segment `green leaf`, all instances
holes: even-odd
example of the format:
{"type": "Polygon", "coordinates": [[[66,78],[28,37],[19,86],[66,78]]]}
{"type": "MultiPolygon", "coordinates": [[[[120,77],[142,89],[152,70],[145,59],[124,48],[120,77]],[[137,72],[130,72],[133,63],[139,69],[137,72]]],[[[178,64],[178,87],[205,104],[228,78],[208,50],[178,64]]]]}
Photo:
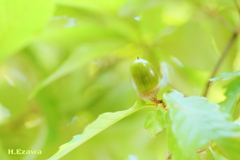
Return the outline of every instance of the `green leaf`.
{"type": "Polygon", "coordinates": [[[222,81],[227,80],[233,78],[236,76],[240,76],[240,71],[233,71],[235,72],[231,72],[221,73],[222,74],[218,77],[217,77],[209,79],[210,83],[211,84],[217,82],[215,81],[224,80],[222,81]]]}
{"type": "Polygon", "coordinates": [[[221,101],[220,106],[222,110],[222,111],[228,113],[233,114],[234,109],[239,98],[240,94],[240,77],[235,78],[237,79],[232,80],[229,84],[225,86],[227,89],[225,93],[226,98],[222,103],[221,101]]]}
{"type": "Polygon", "coordinates": [[[230,121],[230,115],[226,114],[219,111],[219,105],[214,103],[208,102],[206,98],[204,97],[193,96],[189,97],[184,97],[182,93],[175,91],[171,92],[173,93],[164,94],[164,98],[167,103],[167,105],[170,109],[170,118],[172,122],[171,129],[180,147],[184,154],[188,157],[195,155],[198,150],[204,148],[213,141],[215,141],[218,147],[224,154],[228,158],[232,160],[236,160],[236,157],[240,157],[239,147],[240,143],[240,129],[238,125],[230,121]]]}
{"type": "Polygon", "coordinates": [[[40,31],[44,28],[49,19],[53,12],[53,4],[51,0],[33,0],[35,1],[29,0],[1,0],[0,3],[0,58],[0,62],[9,56],[13,54],[23,47],[40,31]]]}
{"type": "MultiPolygon", "coordinates": [[[[62,48],[68,48],[66,49],[72,48],[74,49],[81,46],[83,44],[90,43],[92,44],[102,42],[116,42],[120,43],[123,42],[127,43],[131,40],[129,36],[129,35],[120,31],[113,26],[112,26],[108,28],[105,26],[98,24],[86,22],[81,22],[80,24],[76,24],[76,26],[72,27],[57,29],[48,30],[48,32],[46,32],[40,37],[39,38],[40,42],[42,41],[45,43],[51,44],[53,43],[58,46],[62,48]]],[[[109,21],[113,22],[112,18],[109,21]]],[[[121,26],[123,25],[121,24],[117,24],[121,26]]],[[[107,18],[103,20],[108,20],[107,18]]]]}
{"type": "Polygon", "coordinates": [[[211,148],[209,150],[212,154],[212,155],[214,158],[214,160],[228,160],[220,154],[216,152],[211,148]]]}
{"type": "Polygon", "coordinates": [[[107,42],[95,43],[91,45],[87,44],[83,45],[66,59],[60,67],[58,68],[50,75],[46,78],[39,84],[37,85],[33,91],[29,94],[28,98],[30,99],[34,97],[38,92],[48,85],[60,78],[80,68],[90,62],[95,60],[98,57],[108,53],[109,51],[113,50],[118,47],[123,45],[123,43],[112,41],[114,42],[107,42]],[[81,64],[80,62],[79,60],[81,60],[81,64]],[[86,55],[87,53],[87,57],[86,55]]]}
{"type": "Polygon", "coordinates": [[[171,129],[172,123],[172,122],[169,116],[169,112],[167,112],[166,117],[166,121],[167,125],[166,127],[167,131],[168,147],[169,150],[172,155],[172,160],[185,160],[189,158],[185,156],[182,151],[178,143],[177,144],[177,140],[173,133],[171,129]]]}
{"type": "Polygon", "coordinates": [[[8,154],[7,155],[6,150],[1,141],[0,142],[0,158],[6,160],[10,160],[10,158],[8,154]]]}
{"type": "Polygon", "coordinates": [[[214,155],[211,151],[210,149],[209,149],[205,151],[200,153],[199,156],[201,160],[216,160],[215,156],[214,155]]]}
{"type": "Polygon", "coordinates": [[[113,1],[103,0],[100,1],[90,0],[86,3],[85,1],[73,0],[56,0],[56,3],[63,5],[71,6],[76,7],[77,7],[92,11],[96,11],[105,13],[106,12],[116,12],[120,6],[121,6],[123,2],[124,4],[124,0],[117,0],[113,1]]]}
{"type": "Polygon", "coordinates": [[[123,17],[128,17],[126,16],[132,17],[137,16],[142,12],[147,10],[148,9],[155,7],[163,2],[156,0],[129,0],[127,1],[123,4],[119,10],[119,15],[123,17]]]}
{"type": "Polygon", "coordinates": [[[157,134],[163,130],[164,126],[164,114],[159,110],[155,110],[157,111],[153,111],[149,112],[145,121],[144,128],[147,129],[148,129],[148,133],[151,138],[154,138],[156,135],[157,134]]]}
{"type": "Polygon", "coordinates": [[[96,135],[109,127],[122,119],[135,112],[142,108],[145,103],[143,100],[138,100],[134,105],[134,106],[127,110],[115,112],[113,113],[104,113],[100,115],[99,116],[96,120],[87,126],[84,130],[82,134],[74,136],[72,140],[69,142],[61,146],[60,147],[59,151],[50,158],[48,159],[51,160],[56,160],[62,157],[77,147],[90,139],[96,135]]]}

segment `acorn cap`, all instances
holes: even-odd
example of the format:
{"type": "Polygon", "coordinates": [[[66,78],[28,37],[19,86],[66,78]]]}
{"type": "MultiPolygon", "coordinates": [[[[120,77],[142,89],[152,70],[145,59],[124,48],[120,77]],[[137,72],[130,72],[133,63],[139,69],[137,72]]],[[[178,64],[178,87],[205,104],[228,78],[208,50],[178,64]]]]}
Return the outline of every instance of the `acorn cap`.
{"type": "Polygon", "coordinates": [[[157,98],[157,95],[160,89],[159,82],[159,76],[157,72],[153,66],[147,61],[143,59],[138,58],[138,59],[134,61],[130,68],[130,79],[133,87],[137,93],[139,98],[148,100],[152,100],[157,98]]]}

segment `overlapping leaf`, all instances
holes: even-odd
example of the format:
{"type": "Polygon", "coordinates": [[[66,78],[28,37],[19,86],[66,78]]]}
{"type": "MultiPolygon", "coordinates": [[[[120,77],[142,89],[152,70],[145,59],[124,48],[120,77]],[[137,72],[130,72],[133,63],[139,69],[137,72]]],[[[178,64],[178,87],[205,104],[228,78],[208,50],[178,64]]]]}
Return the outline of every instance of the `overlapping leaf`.
{"type": "Polygon", "coordinates": [[[214,158],[214,160],[227,160],[227,159],[217,152],[216,152],[211,148],[209,149],[212,154],[212,155],[214,158]]]}
{"type": "Polygon", "coordinates": [[[55,69],[57,70],[55,71],[45,79],[38,85],[35,88],[29,95],[29,99],[33,98],[39,91],[56,80],[68,74],[85,65],[95,59],[101,55],[106,54],[110,51],[124,44],[116,42],[112,41],[114,42],[107,42],[97,43],[93,45],[86,44],[81,47],[68,57],[59,68],[55,69]],[[88,54],[88,56],[85,55],[88,54]],[[80,62],[81,59],[81,64],[80,62]]]}
{"type": "Polygon", "coordinates": [[[170,118],[172,122],[171,129],[175,138],[177,139],[178,144],[183,152],[187,157],[193,156],[198,150],[203,148],[213,141],[215,141],[218,147],[226,157],[232,160],[237,160],[240,156],[239,148],[240,142],[240,130],[239,126],[230,121],[230,115],[226,114],[219,111],[219,105],[207,101],[207,99],[203,97],[194,96],[188,97],[184,97],[182,93],[175,91],[171,93],[165,94],[164,97],[170,110],[170,118]]]}
{"type": "Polygon", "coordinates": [[[169,116],[169,111],[166,115],[166,119],[167,127],[166,126],[167,131],[168,147],[169,150],[172,158],[172,160],[185,160],[189,158],[184,155],[182,151],[175,136],[174,135],[171,129],[172,122],[169,116]]]}
{"type": "Polygon", "coordinates": [[[159,110],[155,110],[157,111],[152,111],[148,113],[144,126],[145,129],[148,129],[148,133],[151,138],[155,137],[156,135],[157,134],[163,130],[164,126],[164,114],[159,110]]]}
{"type": "Polygon", "coordinates": [[[142,100],[138,100],[135,104],[134,106],[127,110],[115,112],[113,113],[104,113],[99,116],[96,120],[87,126],[84,130],[82,134],[74,136],[74,138],[69,142],[61,146],[60,147],[59,151],[48,160],[56,160],[62,157],[77,147],[96,135],[109,127],[120,120],[133,113],[142,108],[144,108],[142,106],[146,103],[142,100]]]}
{"type": "Polygon", "coordinates": [[[209,79],[210,83],[211,84],[217,82],[215,81],[223,80],[227,80],[232,78],[236,76],[240,76],[240,71],[233,71],[235,72],[231,72],[221,73],[221,75],[217,77],[209,79]]]}
{"type": "Polygon", "coordinates": [[[227,89],[225,93],[226,99],[222,102],[220,104],[222,111],[224,111],[224,112],[232,114],[234,110],[237,100],[238,101],[240,93],[240,77],[238,77],[232,81],[227,85],[226,86],[227,89]]]}

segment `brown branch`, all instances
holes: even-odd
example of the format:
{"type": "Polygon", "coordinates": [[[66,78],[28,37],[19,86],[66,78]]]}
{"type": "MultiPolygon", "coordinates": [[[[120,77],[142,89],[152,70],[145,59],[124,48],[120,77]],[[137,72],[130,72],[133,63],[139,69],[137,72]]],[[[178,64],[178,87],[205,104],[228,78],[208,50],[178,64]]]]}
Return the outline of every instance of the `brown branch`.
{"type": "MultiPolygon", "coordinates": [[[[239,24],[235,32],[234,31],[230,39],[227,43],[221,55],[221,56],[216,65],[214,68],[214,69],[209,79],[215,77],[220,66],[227,55],[231,49],[238,36],[240,28],[240,24],[239,24]]],[[[205,90],[203,94],[204,97],[206,97],[209,89],[209,80],[206,85],[205,90]]]]}
{"type": "Polygon", "coordinates": [[[237,1],[235,0],[233,0],[234,3],[238,11],[238,12],[240,16],[240,7],[237,1]]]}
{"type": "Polygon", "coordinates": [[[214,9],[207,7],[209,6],[204,6],[200,3],[197,1],[190,1],[194,3],[194,5],[208,15],[208,16],[213,17],[218,21],[221,23],[230,30],[233,31],[234,29],[234,28],[231,23],[228,22],[230,21],[228,21],[223,17],[214,9]]]}

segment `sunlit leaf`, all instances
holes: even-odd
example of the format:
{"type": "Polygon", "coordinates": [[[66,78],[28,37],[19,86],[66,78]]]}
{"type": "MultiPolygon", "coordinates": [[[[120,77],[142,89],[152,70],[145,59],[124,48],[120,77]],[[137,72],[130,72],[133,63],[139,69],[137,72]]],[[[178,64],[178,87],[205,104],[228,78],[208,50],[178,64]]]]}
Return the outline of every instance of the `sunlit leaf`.
{"type": "Polygon", "coordinates": [[[162,13],[162,17],[161,17],[163,22],[167,25],[180,25],[186,23],[190,18],[192,14],[191,9],[189,4],[183,1],[179,1],[176,6],[176,2],[172,1],[166,1],[169,3],[164,4],[163,12],[162,13]]]}
{"type": "Polygon", "coordinates": [[[32,40],[35,35],[44,28],[51,15],[53,11],[53,4],[51,0],[13,0],[15,1],[9,0],[1,0],[0,3],[0,57],[0,61],[4,60],[4,59],[13,54],[23,47],[32,40]]]}
{"type": "Polygon", "coordinates": [[[62,65],[58,68],[50,75],[37,86],[35,88],[30,94],[29,97],[29,99],[33,98],[39,91],[51,83],[65,75],[66,75],[87,64],[94,60],[98,57],[102,55],[106,54],[112,50],[119,47],[120,46],[124,44],[117,42],[112,41],[114,42],[96,43],[93,45],[91,45],[87,44],[82,46],[72,54],[64,61],[62,65]]]}
{"type": "Polygon", "coordinates": [[[170,110],[170,118],[172,122],[171,129],[178,142],[178,144],[181,148],[184,154],[189,157],[193,156],[198,150],[203,148],[213,141],[215,141],[217,146],[222,150],[229,159],[234,160],[238,157],[240,157],[239,147],[240,143],[240,127],[229,120],[230,116],[227,114],[219,112],[219,105],[207,101],[207,99],[203,97],[194,96],[188,97],[184,97],[182,93],[175,91],[164,95],[164,97],[170,110]],[[186,150],[186,145],[188,147],[186,150]]]}
{"type": "Polygon", "coordinates": [[[0,105],[0,122],[5,118],[10,116],[10,113],[8,109],[7,110],[4,106],[3,107],[1,103],[0,105]]]}
{"type": "MultiPolygon", "coordinates": [[[[79,41],[83,43],[85,39],[90,40],[101,40],[105,38],[112,39],[121,37],[130,40],[131,42],[138,41],[139,37],[139,30],[137,26],[138,21],[132,18],[122,18],[115,14],[107,14],[99,12],[96,10],[90,10],[82,8],[75,6],[71,6],[61,5],[57,7],[57,11],[56,9],[55,15],[56,20],[53,19],[50,24],[51,31],[57,32],[53,36],[61,43],[62,38],[58,39],[59,36],[62,37],[62,33],[64,37],[70,39],[70,41],[75,43],[79,41]],[[72,20],[74,20],[71,27],[66,28],[66,25],[72,20]],[[63,29],[57,31],[54,29],[58,29],[61,28],[63,29]],[[70,38],[73,37],[73,39],[70,38]]],[[[45,38],[52,39],[51,35],[45,38]]],[[[71,42],[63,41],[68,44],[71,42]]]]}
{"type": "Polygon", "coordinates": [[[215,156],[214,155],[210,149],[206,150],[206,151],[199,154],[200,159],[203,160],[216,160],[215,156]]]}
{"type": "Polygon", "coordinates": [[[10,159],[9,155],[5,152],[5,148],[2,144],[2,142],[0,142],[0,158],[6,160],[10,160],[10,159]]]}
{"type": "Polygon", "coordinates": [[[157,111],[153,111],[149,112],[145,121],[144,128],[147,129],[148,129],[148,133],[151,138],[154,138],[156,135],[157,134],[163,130],[164,126],[164,115],[161,110],[155,110],[157,111]]]}
{"type": "Polygon", "coordinates": [[[60,147],[59,151],[48,160],[56,160],[62,157],[77,147],[96,135],[109,127],[120,120],[133,113],[142,108],[145,103],[143,100],[138,100],[134,105],[134,106],[127,110],[115,112],[113,113],[104,113],[99,116],[96,120],[87,126],[84,130],[82,134],[74,136],[74,138],[69,142],[61,146],[60,147]]]}
{"type": "Polygon", "coordinates": [[[103,12],[116,12],[119,7],[124,3],[124,0],[117,0],[113,1],[103,0],[100,1],[90,0],[86,3],[87,2],[76,0],[56,0],[57,3],[63,5],[72,6],[81,8],[94,11],[103,12]]]}
{"type": "Polygon", "coordinates": [[[221,75],[217,77],[209,79],[210,83],[211,84],[216,82],[217,81],[221,80],[225,81],[223,80],[228,80],[236,76],[240,76],[240,71],[235,71],[233,72],[221,73],[221,75]]]}
{"type": "Polygon", "coordinates": [[[226,98],[222,103],[221,101],[220,106],[222,110],[223,111],[227,113],[228,113],[232,114],[236,105],[237,102],[239,98],[240,92],[240,77],[238,77],[232,81],[227,85],[224,87],[228,89],[226,90],[225,94],[226,98]]]}
{"type": "Polygon", "coordinates": [[[171,155],[172,155],[172,160],[185,160],[189,158],[184,155],[179,145],[177,140],[174,135],[171,129],[172,123],[172,122],[169,116],[169,111],[166,115],[166,121],[167,125],[166,127],[167,131],[168,147],[169,150],[171,155]]]}
{"type": "Polygon", "coordinates": [[[78,25],[76,23],[76,26],[67,28],[62,28],[57,30],[51,31],[51,30],[43,34],[39,39],[48,43],[54,43],[55,45],[62,46],[68,48],[74,48],[78,47],[84,43],[90,43],[105,42],[114,41],[112,42],[127,41],[126,35],[125,35],[119,32],[113,27],[113,29],[107,28],[99,25],[88,23],[83,23],[83,22],[78,25]]]}
{"type": "Polygon", "coordinates": [[[212,154],[212,155],[214,158],[214,160],[228,160],[220,154],[216,152],[211,148],[209,150],[212,154]]]}
{"type": "Polygon", "coordinates": [[[119,15],[125,17],[129,16],[133,17],[138,15],[140,13],[148,9],[155,7],[160,4],[161,4],[161,1],[157,0],[129,0],[127,1],[123,4],[119,10],[119,15]]]}

